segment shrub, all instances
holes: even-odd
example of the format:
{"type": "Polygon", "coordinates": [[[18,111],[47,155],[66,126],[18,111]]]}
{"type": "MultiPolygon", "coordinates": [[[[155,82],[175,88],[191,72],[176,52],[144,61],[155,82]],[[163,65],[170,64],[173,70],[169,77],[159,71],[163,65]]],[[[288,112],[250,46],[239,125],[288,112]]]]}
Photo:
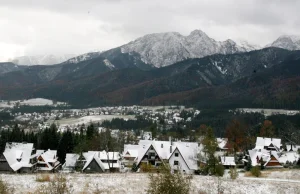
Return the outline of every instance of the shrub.
{"type": "Polygon", "coordinates": [[[231,179],[236,179],[238,177],[238,173],[236,167],[232,168],[230,168],[230,171],[229,171],[231,179]]]}
{"type": "Polygon", "coordinates": [[[35,193],[38,194],[70,194],[72,193],[71,186],[68,187],[67,182],[65,176],[61,174],[57,174],[48,184],[44,184],[39,187],[35,193]]]}
{"type": "Polygon", "coordinates": [[[132,170],[132,172],[136,172],[138,169],[138,167],[136,163],[135,162],[132,166],[131,172],[132,170]]]}
{"type": "Polygon", "coordinates": [[[224,174],[224,170],[225,170],[223,165],[219,164],[215,167],[215,175],[218,176],[222,177],[224,174]]]}
{"type": "Polygon", "coordinates": [[[50,180],[50,175],[48,174],[37,174],[36,177],[36,181],[39,182],[50,182],[51,178],[50,180]]]}
{"type": "Polygon", "coordinates": [[[252,167],[251,160],[249,159],[248,163],[247,161],[246,170],[249,171],[250,171],[252,167]]]}
{"type": "Polygon", "coordinates": [[[152,165],[150,165],[152,164],[142,163],[140,167],[141,171],[144,172],[151,172],[152,170],[152,165]]]}
{"type": "Polygon", "coordinates": [[[169,166],[162,165],[160,168],[160,173],[156,174],[150,174],[149,176],[150,182],[147,191],[148,194],[162,194],[160,193],[167,194],[175,194],[173,193],[180,194],[185,194],[189,193],[190,189],[190,183],[191,177],[187,178],[179,172],[172,173],[171,170],[169,166]]]}
{"type": "Polygon", "coordinates": [[[257,177],[261,176],[261,174],[260,167],[258,166],[254,166],[256,167],[252,167],[251,172],[252,175],[257,177]]]}

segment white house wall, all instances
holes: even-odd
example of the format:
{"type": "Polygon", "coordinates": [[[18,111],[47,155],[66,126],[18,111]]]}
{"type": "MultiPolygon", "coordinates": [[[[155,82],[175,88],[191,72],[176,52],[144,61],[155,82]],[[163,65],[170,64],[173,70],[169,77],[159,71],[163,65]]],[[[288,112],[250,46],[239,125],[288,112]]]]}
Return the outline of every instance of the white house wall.
{"type": "Polygon", "coordinates": [[[189,169],[182,156],[178,150],[176,149],[169,159],[169,164],[172,170],[177,170],[177,169],[181,171],[182,172],[184,172],[188,174],[193,174],[194,172],[194,171],[189,169]],[[178,161],[179,163],[178,167],[174,165],[174,161],[178,161]],[[175,156],[175,153],[178,153],[178,157],[175,156]],[[179,166],[179,169],[178,168],[179,166]]]}

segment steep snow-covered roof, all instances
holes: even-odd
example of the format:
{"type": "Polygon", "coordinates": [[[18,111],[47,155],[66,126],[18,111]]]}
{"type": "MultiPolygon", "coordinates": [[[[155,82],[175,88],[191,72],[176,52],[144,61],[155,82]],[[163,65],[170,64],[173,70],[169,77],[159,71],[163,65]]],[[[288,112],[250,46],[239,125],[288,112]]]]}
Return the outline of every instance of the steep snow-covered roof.
{"type": "Polygon", "coordinates": [[[266,161],[268,160],[270,156],[270,152],[266,150],[263,149],[259,151],[260,150],[256,150],[254,149],[252,150],[248,150],[249,155],[252,163],[252,166],[260,165],[259,164],[257,160],[263,159],[261,160],[266,161]]]}
{"type": "Polygon", "coordinates": [[[217,143],[219,148],[222,149],[227,149],[225,147],[228,141],[228,138],[216,138],[217,143]]]}
{"type": "Polygon", "coordinates": [[[275,138],[271,138],[257,137],[256,141],[256,145],[255,149],[264,149],[265,146],[270,146],[272,144],[276,150],[279,150],[281,146],[281,139],[275,138]]]}
{"type": "Polygon", "coordinates": [[[23,167],[30,167],[33,165],[30,163],[31,153],[33,149],[33,144],[31,143],[19,143],[13,142],[11,143],[6,143],[6,145],[5,150],[3,154],[7,161],[10,167],[15,171],[16,171],[22,168],[23,167]]]}
{"type": "Polygon", "coordinates": [[[279,158],[279,162],[285,164],[288,162],[293,162],[297,161],[296,162],[298,161],[300,157],[298,153],[296,152],[286,152],[282,154],[279,158]]]}
{"type": "Polygon", "coordinates": [[[60,162],[58,161],[57,154],[57,150],[50,150],[50,149],[46,151],[39,156],[37,157],[42,157],[43,161],[39,160],[38,163],[42,164],[46,164],[46,167],[40,167],[37,169],[42,170],[46,170],[46,171],[55,169],[59,167],[60,166],[60,162]]]}
{"type": "Polygon", "coordinates": [[[57,156],[56,158],[57,152],[57,150],[49,150],[51,149],[48,150],[42,154],[41,155],[44,160],[44,161],[49,163],[50,162],[56,162],[57,160],[57,156]]]}
{"type": "Polygon", "coordinates": [[[88,153],[84,153],[84,157],[86,158],[86,162],[82,170],[85,170],[94,159],[102,170],[103,171],[105,171],[106,168],[105,167],[99,158],[98,156],[97,158],[97,153],[95,152],[92,152],[88,153]]]}
{"type": "Polygon", "coordinates": [[[152,144],[152,141],[150,140],[140,140],[139,144],[138,155],[137,164],[139,164],[146,153],[149,149],[152,144]]]}
{"type": "Polygon", "coordinates": [[[66,155],[66,160],[65,165],[68,167],[75,167],[76,163],[80,156],[78,154],[68,153],[66,155]]]}
{"type": "Polygon", "coordinates": [[[36,153],[35,154],[30,157],[32,158],[37,157],[44,153],[46,151],[42,150],[36,150],[36,153]]]}
{"type": "Polygon", "coordinates": [[[138,151],[140,146],[138,145],[125,144],[124,147],[123,156],[125,156],[136,157],[134,158],[138,157],[138,151]]]}
{"type": "Polygon", "coordinates": [[[174,142],[173,145],[174,149],[175,148],[171,155],[170,153],[169,156],[169,157],[175,152],[176,148],[178,149],[183,158],[187,165],[188,165],[189,169],[197,170],[198,169],[197,160],[197,154],[199,151],[198,143],[192,142],[174,142]]]}
{"type": "Polygon", "coordinates": [[[168,159],[170,155],[170,150],[171,142],[169,141],[165,141],[147,140],[140,140],[139,144],[138,157],[137,163],[139,164],[143,157],[149,149],[152,146],[157,154],[161,160],[168,159]]]}

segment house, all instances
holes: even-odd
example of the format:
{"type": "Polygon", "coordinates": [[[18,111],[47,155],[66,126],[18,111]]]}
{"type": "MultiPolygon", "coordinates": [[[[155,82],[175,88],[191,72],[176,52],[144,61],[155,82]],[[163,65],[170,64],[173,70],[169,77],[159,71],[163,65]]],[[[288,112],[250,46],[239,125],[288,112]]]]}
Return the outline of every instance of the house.
{"type": "Polygon", "coordinates": [[[120,154],[117,152],[96,151],[95,151],[91,151],[83,153],[83,155],[85,158],[85,163],[83,168],[82,171],[85,172],[91,173],[96,172],[112,172],[119,171],[120,169],[120,154]]]}
{"type": "Polygon", "coordinates": [[[99,157],[98,157],[96,152],[84,152],[83,155],[85,159],[85,163],[83,167],[82,172],[88,173],[92,173],[105,172],[105,168],[99,157]]]}
{"type": "Polygon", "coordinates": [[[123,159],[122,161],[124,165],[124,166],[128,167],[132,167],[133,164],[136,160],[138,156],[139,145],[135,145],[125,144],[124,146],[124,150],[122,155],[123,159]]]}
{"type": "Polygon", "coordinates": [[[256,141],[256,145],[254,149],[257,150],[261,150],[263,149],[271,151],[275,151],[279,152],[282,146],[281,141],[281,139],[275,138],[271,138],[257,137],[256,141]]]}
{"type": "Polygon", "coordinates": [[[220,159],[221,163],[224,167],[231,168],[229,167],[234,167],[236,166],[235,159],[234,157],[225,156],[221,156],[220,159]]]}
{"type": "Polygon", "coordinates": [[[160,141],[152,140],[154,141],[148,140],[140,140],[139,142],[139,146],[137,162],[136,161],[137,166],[139,166],[143,163],[150,164],[153,166],[158,166],[164,161],[168,161],[170,153],[170,150],[171,142],[167,141],[160,141]]]}
{"type": "Polygon", "coordinates": [[[107,152],[103,150],[104,151],[98,152],[98,155],[100,159],[104,165],[106,171],[112,172],[116,172],[120,170],[120,161],[121,157],[119,153],[120,152],[107,152]]]}
{"type": "Polygon", "coordinates": [[[40,171],[44,172],[47,171],[57,171],[61,165],[59,161],[58,160],[57,154],[57,150],[50,150],[50,149],[46,151],[42,150],[37,150],[37,152],[41,153],[41,154],[37,156],[37,170],[40,171]]]}
{"type": "Polygon", "coordinates": [[[197,156],[200,150],[197,142],[182,142],[160,141],[155,140],[151,141],[144,140],[140,140],[139,144],[138,155],[136,162],[137,165],[140,166],[143,164],[151,164],[152,166],[157,167],[161,165],[161,163],[169,163],[172,171],[180,171],[184,173],[191,174],[195,173],[193,172],[198,169],[198,160],[197,156]]]}
{"type": "Polygon", "coordinates": [[[74,172],[77,165],[78,160],[80,156],[81,155],[76,154],[68,153],[66,155],[66,159],[64,164],[62,166],[62,170],[65,172],[74,172]]]}
{"type": "Polygon", "coordinates": [[[198,161],[197,154],[199,151],[198,143],[190,142],[173,142],[173,143],[170,147],[170,155],[168,159],[168,161],[172,171],[181,171],[182,173],[193,174],[194,174],[195,170],[198,170],[198,161]]]}
{"type": "Polygon", "coordinates": [[[284,167],[280,164],[279,159],[279,157],[276,151],[271,151],[269,156],[265,162],[264,167],[267,168],[280,168],[284,167]]]}
{"type": "Polygon", "coordinates": [[[248,150],[252,166],[255,166],[262,165],[266,168],[279,168],[284,167],[280,164],[280,160],[277,152],[275,151],[270,151],[263,149],[261,150],[248,150]]]}
{"type": "Polygon", "coordinates": [[[3,153],[3,155],[0,159],[0,171],[19,172],[32,172],[35,170],[36,166],[36,162],[33,145],[32,143],[22,143],[12,142],[10,143],[6,143],[5,150],[3,153]]]}

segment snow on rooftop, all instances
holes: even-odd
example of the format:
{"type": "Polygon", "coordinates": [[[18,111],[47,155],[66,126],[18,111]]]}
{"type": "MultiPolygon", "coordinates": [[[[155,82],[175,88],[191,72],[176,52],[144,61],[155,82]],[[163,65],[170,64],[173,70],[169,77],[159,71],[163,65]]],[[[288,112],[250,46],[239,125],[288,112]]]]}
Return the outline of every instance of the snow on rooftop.
{"type": "Polygon", "coordinates": [[[79,155],[78,154],[68,153],[66,155],[66,161],[65,163],[66,167],[75,167],[76,163],[79,158],[79,155]]]}
{"type": "Polygon", "coordinates": [[[30,162],[31,155],[33,148],[33,144],[31,143],[18,143],[15,142],[11,143],[6,143],[6,145],[5,150],[3,154],[11,168],[15,171],[16,171],[22,168],[23,167],[31,167],[32,165],[30,162]]]}
{"type": "Polygon", "coordinates": [[[178,149],[182,156],[185,161],[190,169],[196,170],[198,169],[197,160],[197,154],[199,151],[198,143],[192,142],[174,142],[173,144],[175,148],[174,150],[173,148],[174,152],[176,148],[178,149]]]}
{"type": "Polygon", "coordinates": [[[226,145],[228,141],[228,139],[226,138],[216,138],[217,143],[219,148],[221,149],[225,149],[224,148],[226,145]]]}
{"type": "Polygon", "coordinates": [[[272,143],[273,147],[274,145],[276,149],[280,149],[281,145],[281,139],[275,138],[271,138],[257,137],[256,141],[256,145],[255,149],[264,149],[265,146],[270,146],[272,143]]]}
{"type": "Polygon", "coordinates": [[[235,166],[236,165],[234,157],[224,156],[223,157],[222,155],[221,160],[222,165],[229,166],[235,166]]]}

